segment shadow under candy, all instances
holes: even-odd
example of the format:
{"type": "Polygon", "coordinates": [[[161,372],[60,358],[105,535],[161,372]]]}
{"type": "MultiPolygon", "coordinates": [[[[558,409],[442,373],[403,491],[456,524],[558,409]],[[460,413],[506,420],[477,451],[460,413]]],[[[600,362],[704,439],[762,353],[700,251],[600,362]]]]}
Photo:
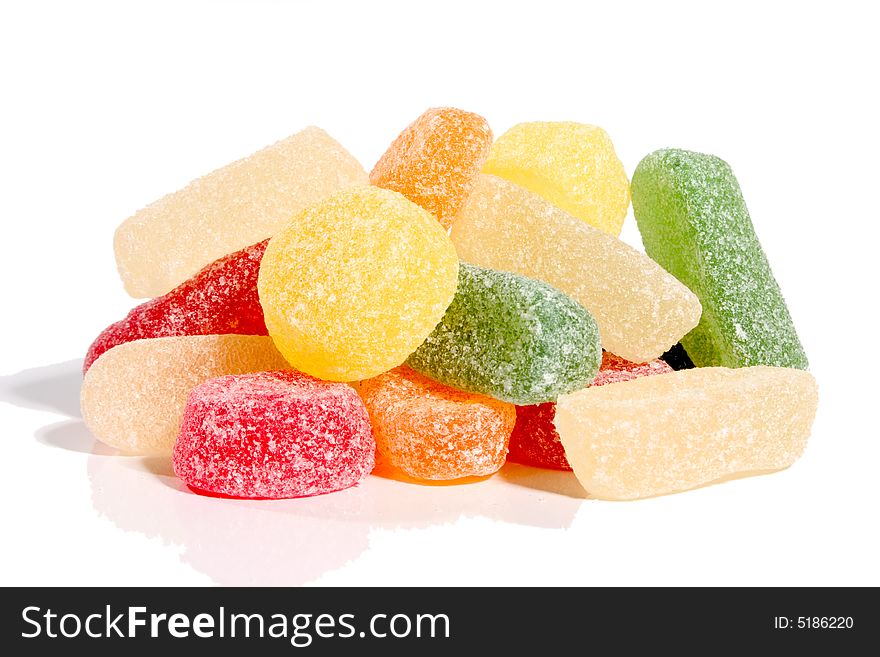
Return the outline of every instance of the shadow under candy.
{"type": "Polygon", "coordinates": [[[551,528],[569,527],[583,500],[553,493],[537,497],[533,489],[509,482],[507,475],[465,485],[437,487],[419,485],[371,475],[353,488],[318,496],[283,500],[220,499],[196,494],[173,475],[168,458],[133,457],[124,459],[93,456],[87,461],[94,508],[122,529],[160,538],[167,544],[184,546],[181,559],[222,585],[284,586],[305,584],[358,558],[368,548],[370,533],[376,529],[410,530],[451,523],[463,517],[487,517],[494,520],[551,528]]]}
{"type": "Polygon", "coordinates": [[[239,500],[210,498],[194,494],[172,474],[168,458],[119,458],[91,456],[87,465],[94,508],[121,529],[160,538],[164,543],[183,547],[181,560],[223,585],[284,586],[303,584],[358,557],[368,546],[369,526],[357,520],[360,509],[369,501],[358,488],[325,497],[321,504],[329,516],[304,513],[299,500],[239,500]]]}
{"type": "Polygon", "coordinates": [[[36,441],[45,446],[88,454],[87,467],[94,508],[121,529],[159,538],[167,544],[184,547],[180,559],[224,585],[297,585],[312,581],[325,573],[343,567],[368,549],[370,532],[376,529],[415,530],[453,522],[463,517],[486,517],[497,521],[557,529],[569,527],[584,499],[571,472],[545,471],[509,463],[496,476],[458,485],[429,486],[373,474],[353,488],[320,496],[283,500],[253,500],[219,499],[196,494],[175,477],[168,457],[123,457],[94,439],[80,418],[79,401],[82,360],[72,360],[0,378],[0,400],[26,408],[54,412],[69,419],[43,426],[34,433],[36,441]]]}
{"type": "Polygon", "coordinates": [[[118,454],[116,450],[95,439],[82,420],[66,420],[39,428],[34,434],[35,439],[42,444],[50,447],[89,454],[93,454],[109,456],[118,454]]]}
{"type": "Polygon", "coordinates": [[[75,359],[46,366],[27,369],[12,375],[0,376],[0,400],[24,408],[52,412],[73,418],[81,417],[79,396],[82,379],[83,359],[75,359]]]}
{"type": "Polygon", "coordinates": [[[70,418],[46,425],[36,430],[34,436],[37,442],[49,447],[90,454],[110,455],[117,452],[93,437],[81,419],[80,400],[83,359],[74,359],[50,365],[27,369],[12,375],[0,377],[0,401],[28,409],[50,412],[70,418]]]}

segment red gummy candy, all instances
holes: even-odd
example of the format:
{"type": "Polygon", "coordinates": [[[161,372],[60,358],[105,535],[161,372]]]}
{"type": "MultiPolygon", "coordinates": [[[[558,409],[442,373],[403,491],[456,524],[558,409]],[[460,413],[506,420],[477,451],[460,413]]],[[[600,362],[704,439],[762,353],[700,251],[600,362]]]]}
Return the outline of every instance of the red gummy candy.
{"type": "Polygon", "coordinates": [[[166,294],[146,302],[132,309],[125,318],[107,327],[90,346],[84,361],[84,374],[96,359],[110,349],[121,344],[139,339],[175,336],[225,334],[268,335],[257,291],[257,281],[260,265],[268,239],[219,259],[204,268],[193,277],[166,294]]]}
{"type": "MultiPolygon", "coordinates": [[[[571,470],[554,423],[555,413],[555,403],[549,402],[536,405],[516,407],[516,422],[509,444],[508,460],[526,465],[561,470],[571,470]]],[[[599,386],[631,380],[636,378],[672,372],[672,368],[662,360],[656,360],[645,363],[634,363],[604,351],[600,369],[591,386],[599,386]]]]}
{"type": "Polygon", "coordinates": [[[674,371],[667,363],[659,359],[643,363],[635,363],[624,359],[612,353],[604,351],[600,369],[591,386],[598,386],[632,380],[641,377],[669,373],[674,371]]]}
{"type": "Polygon", "coordinates": [[[553,421],[555,417],[555,402],[548,402],[536,405],[516,406],[516,421],[510,440],[507,460],[533,466],[561,470],[571,470],[553,421]]]}
{"type": "Polygon", "coordinates": [[[353,486],[374,468],[375,445],[366,408],[355,390],[346,384],[325,382],[292,370],[218,377],[195,387],[188,398],[173,454],[174,472],[188,485],[199,492],[241,498],[288,498],[322,494],[353,486]]]}

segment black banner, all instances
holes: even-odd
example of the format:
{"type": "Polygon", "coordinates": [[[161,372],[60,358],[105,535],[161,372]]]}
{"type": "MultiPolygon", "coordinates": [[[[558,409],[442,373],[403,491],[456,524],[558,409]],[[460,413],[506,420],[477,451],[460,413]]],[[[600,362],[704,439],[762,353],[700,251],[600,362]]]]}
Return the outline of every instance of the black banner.
{"type": "Polygon", "coordinates": [[[617,655],[648,649],[679,654],[806,648],[843,655],[877,651],[880,609],[876,589],[583,589],[512,588],[502,589],[84,589],[4,589],[2,608],[2,648],[14,648],[4,654],[60,654],[61,649],[87,650],[89,655],[117,655],[132,648],[160,648],[163,654],[187,654],[194,650],[265,655],[304,653],[335,655],[364,650],[393,654],[444,654],[448,651],[512,650],[514,655],[565,649],[586,655],[608,650],[617,655]]]}

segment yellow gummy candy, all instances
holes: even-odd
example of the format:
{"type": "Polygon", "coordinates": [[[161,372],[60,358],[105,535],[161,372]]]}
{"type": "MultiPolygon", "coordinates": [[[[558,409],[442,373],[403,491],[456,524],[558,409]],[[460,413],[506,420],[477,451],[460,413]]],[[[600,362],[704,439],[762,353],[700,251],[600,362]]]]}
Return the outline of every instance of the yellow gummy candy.
{"type": "Polygon", "coordinates": [[[206,335],[156,338],[132,341],[115,347],[102,354],[87,371],[81,388],[81,408],[84,421],[97,439],[126,453],[144,455],[171,455],[188,395],[193,388],[210,379],[220,376],[290,368],[268,336],[206,335]]]}
{"type": "Polygon", "coordinates": [[[739,369],[717,368],[697,368],[591,388],[558,398],[555,423],[568,460],[581,484],[591,497],[620,500],[642,498],[686,490],[710,483],[783,469],[792,464],[804,450],[815,413],[818,399],[815,379],[803,370],[760,366],[739,369]]]}
{"type": "Polygon", "coordinates": [[[454,295],[458,277],[458,257],[444,229],[430,213],[395,192],[373,187],[357,187],[337,194],[302,212],[282,231],[270,240],[261,264],[258,288],[268,330],[280,351],[296,369],[325,380],[350,381],[369,378],[400,365],[422,343],[441,320],[454,295]]]}
{"type": "Polygon", "coordinates": [[[630,184],[623,166],[616,154],[612,142],[604,130],[596,126],[570,122],[530,122],[516,125],[501,136],[492,146],[484,171],[514,182],[534,192],[570,214],[614,236],[619,236],[630,201],[630,184]]]}
{"type": "Polygon", "coordinates": [[[483,174],[452,227],[451,236],[461,260],[489,268],[513,272],[543,281],[568,294],[590,311],[597,323],[603,348],[627,360],[645,362],[657,358],[698,324],[701,312],[699,300],[693,293],[651,259],[619,240],[578,220],[542,198],[515,184],[497,177],[483,174]]]}
{"type": "Polygon", "coordinates": [[[366,173],[356,159],[322,129],[310,127],[242,159],[217,170],[164,197],[136,213],[117,228],[114,241],[117,265],[127,292],[135,298],[155,297],[166,293],[216,259],[267,238],[286,225],[297,212],[341,189],[367,183],[366,173]]]}

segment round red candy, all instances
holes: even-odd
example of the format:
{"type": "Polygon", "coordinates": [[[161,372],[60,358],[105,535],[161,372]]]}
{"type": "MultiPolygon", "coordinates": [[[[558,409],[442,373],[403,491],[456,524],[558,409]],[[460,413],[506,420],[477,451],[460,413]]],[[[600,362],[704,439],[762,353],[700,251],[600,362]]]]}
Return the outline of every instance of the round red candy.
{"type": "Polygon", "coordinates": [[[226,376],[210,380],[194,389],[188,398],[173,456],[174,471],[184,482],[197,491],[234,497],[253,498],[286,498],[323,494],[352,486],[370,473],[374,465],[375,444],[366,410],[357,393],[348,385],[320,381],[298,372],[286,371],[226,376]]]}

